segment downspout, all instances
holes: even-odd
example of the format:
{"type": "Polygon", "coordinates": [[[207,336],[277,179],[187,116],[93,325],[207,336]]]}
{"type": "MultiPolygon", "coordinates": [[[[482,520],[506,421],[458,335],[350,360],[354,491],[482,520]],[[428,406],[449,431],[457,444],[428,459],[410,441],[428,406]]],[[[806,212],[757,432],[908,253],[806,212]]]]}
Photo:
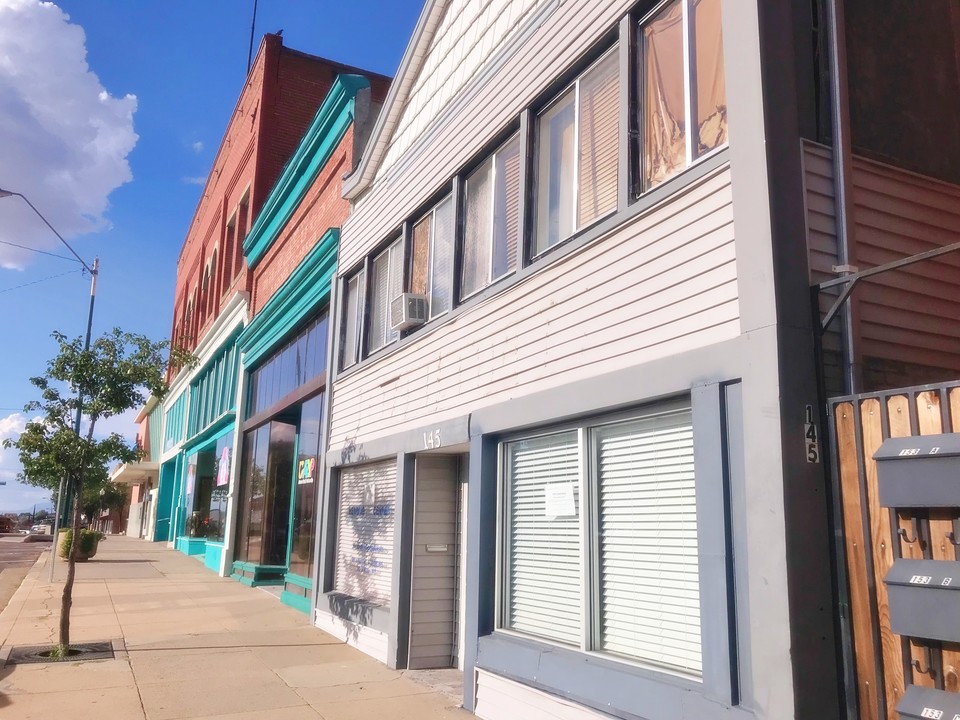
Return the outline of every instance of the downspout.
{"type": "MultiPolygon", "coordinates": [[[[828,31],[829,35],[831,106],[832,115],[833,177],[835,192],[835,211],[838,263],[834,269],[839,275],[857,271],[852,203],[851,174],[852,163],[845,26],[843,0],[826,0],[828,11],[828,31]]],[[[841,333],[842,350],[845,362],[845,384],[847,394],[856,394],[862,390],[862,370],[856,340],[856,319],[852,301],[848,299],[841,311],[843,319],[841,333]]]]}

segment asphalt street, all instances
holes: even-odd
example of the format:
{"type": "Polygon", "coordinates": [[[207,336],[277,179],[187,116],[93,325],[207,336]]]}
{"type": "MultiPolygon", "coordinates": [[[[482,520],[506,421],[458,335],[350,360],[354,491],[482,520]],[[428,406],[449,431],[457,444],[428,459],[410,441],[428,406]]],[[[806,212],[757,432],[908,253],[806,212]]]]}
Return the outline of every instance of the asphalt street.
{"type": "Polygon", "coordinates": [[[0,537],[0,612],[6,606],[10,598],[20,585],[27,572],[35,563],[41,552],[50,548],[52,544],[35,542],[25,544],[22,537],[0,537]]]}

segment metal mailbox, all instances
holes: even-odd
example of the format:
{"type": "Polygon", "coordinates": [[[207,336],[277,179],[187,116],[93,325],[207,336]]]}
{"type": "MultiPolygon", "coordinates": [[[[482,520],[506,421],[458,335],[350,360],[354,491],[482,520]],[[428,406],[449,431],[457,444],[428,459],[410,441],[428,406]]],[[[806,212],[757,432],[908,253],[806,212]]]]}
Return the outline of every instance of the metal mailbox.
{"type": "Polygon", "coordinates": [[[902,720],[960,720],[960,694],[911,685],[907,687],[906,691],[897,706],[897,710],[902,720]]]}
{"type": "Polygon", "coordinates": [[[953,642],[960,642],[960,561],[897,559],[884,579],[888,589],[891,629],[896,633],[912,637],[953,642]]]}
{"type": "Polygon", "coordinates": [[[944,434],[886,439],[874,455],[877,465],[880,505],[887,507],[960,507],[960,433],[944,434]]]}

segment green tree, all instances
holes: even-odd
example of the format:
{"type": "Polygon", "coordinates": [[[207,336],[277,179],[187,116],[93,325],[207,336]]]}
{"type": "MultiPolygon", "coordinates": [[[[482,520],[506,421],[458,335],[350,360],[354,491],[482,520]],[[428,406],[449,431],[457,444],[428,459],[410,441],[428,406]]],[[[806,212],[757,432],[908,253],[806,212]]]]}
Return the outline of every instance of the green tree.
{"type": "Polygon", "coordinates": [[[98,492],[111,464],[137,462],[142,452],[117,433],[99,439],[94,435],[100,421],[143,405],[150,393],[161,399],[167,391],[166,372],[168,366],[183,366],[190,358],[177,349],[168,352],[168,342],[153,342],[144,336],[115,330],[96,339],[86,351],[80,339],[69,339],[61,333],[53,333],[59,351],[48,363],[45,373],[29,380],[39,390],[41,399],[25,405],[26,413],[39,414],[16,440],[4,440],[4,446],[17,448],[23,469],[20,478],[25,483],[57,491],[62,478],[66,479],[66,498],[73,498],[72,519],[73,534],[62,597],[58,644],[52,654],[63,657],[70,654],[70,613],[80,533],[81,513],[90,488],[98,492]],[[81,418],[81,432],[76,432],[74,424],[77,412],[81,418]]]}

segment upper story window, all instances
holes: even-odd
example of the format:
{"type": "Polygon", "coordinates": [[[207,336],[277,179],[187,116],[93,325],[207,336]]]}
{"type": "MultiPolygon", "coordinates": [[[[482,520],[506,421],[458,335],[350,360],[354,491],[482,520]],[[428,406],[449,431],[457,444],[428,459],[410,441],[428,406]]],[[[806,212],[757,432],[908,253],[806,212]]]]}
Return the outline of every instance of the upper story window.
{"type": "Polygon", "coordinates": [[[571,84],[538,118],[536,232],[534,254],[539,254],[617,208],[617,190],[620,130],[619,117],[619,66],[616,50],[611,50],[592,67],[571,84]]]}
{"type": "Polygon", "coordinates": [[[347,281],[342,315],[343,319],[343,343],[341,353],[341,367],[345,368],[354,364],[359,360],[361,320],[362,316],[365,290],[364,285],[364,274],[361,270],[355,274],[347,281]]]}
{"type": "Polygon", "coordinates": [[[640,64],[643,90],[641,108],[643,188],[650,189],[727,142],[727,120],[720,9],[720,0],[671,0],[650,19],[641,23],[640,64]]]}
{"type": "Polygon", "coordinates": [[[519,136],[515,135],[466,178],[464,231],[460,289],[460,298],[464,299],[516,269],[519,244],[521,186],[521,157],[519,136]]]}
{"type": "Polygon", "coordinates": [[[470,161],[451,181],[454,191],[425,213],[421,207],[403,219],[404,237],[365,261],[345,282],[341,368],[348,367],[416,328],[454,309],[497,281],[529,265],[546,261],[547,251],[577,236],[592,241],[600,230],[587,229],[615,213],[634,214],[663,199],[660,191],[644,201],[641,196],[723,148],[728,142],[720,0],[648,0],[642,4],[650,10],[635,24],[637,14],[618,24],[619,41],[598,46],[569,76],[521,113],[503,132],[503,141],[495,151],[470,161]],[[629,63],[630,79],[621,72],[629,63]]]}
{"type": "Polygon", "coordinates": [[[428,299],[429,315],[431,319],[443,314],[452,308],[453,255],[454,237],[454,205],[452,196],[448,196],[437,205],[413,226],[410,289],[411,293],[425,295],[428,299]]]}
{"type": "Polygon", "coordinates": [[[390,302],[402,293],[403,283],[403,246],[402,239],[398,239],[372,260],[370,286],[369,325],[367,333],[366,352],[371,353],[399,338],[399,332],[392,329],[390,321],[390,302]]]}

